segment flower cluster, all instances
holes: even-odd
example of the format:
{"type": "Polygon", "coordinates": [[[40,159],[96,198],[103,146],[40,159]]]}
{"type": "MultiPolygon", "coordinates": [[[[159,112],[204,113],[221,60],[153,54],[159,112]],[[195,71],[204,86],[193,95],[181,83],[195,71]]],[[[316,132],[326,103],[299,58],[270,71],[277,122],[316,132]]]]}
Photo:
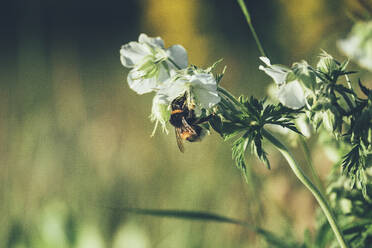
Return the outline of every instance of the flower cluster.
{"type": "Polygon", "coordinates": [[[320,55],[320,59],[316,67],[312,67],[305,61],[294,63],[291,68],[280,65],[271,65],[269,58],[261,58],[267,67],[261,65],[258,69],[262,70],[272,78],[278,87],[277,94],[278,100],[285,106],[294,109],[299,109],[304,107],[307,111],[309,119],[311,119],[316,129],[323,123],[325,128],[337,135],[341,132],[341,124],[336,121],[351,110],[354,106],[351,104],[351,100],[355,99],[352,90],[339,83],[340,76],[350,74],[355,72],[346,71],[348,61],[341,63],[337,61],[330,55],[324,52],[320,55]],[[343,97],[342,102],[339,96],[343,97]]]}
{"type": "Polygon", "coordinates": [[[139,94],[143,94],[152,92],[156,93],[153,99],[152,109],[150,117],[153,122],[155,122],[154,134],[159,123],[162,127],[164,132],[167,132],[166,124],[169,120],[171,112],[171,106],[172,101],[186,92],[188,97],[187,102],[190,108],[194,109],[196,114],[200,115],[203,110],[208,111],[221,100],[217,92],[217,83],[215,78],[211,72],[211,67],[205,70],[199,69],[194,66],[189,66],[187,52],[181,45],[174,45],[169,48],[165,49],[163,40],[159,37],[153,38],[149,37],[145,34],[141,34],[137,42],[130,42],[122,46],[120,52],[120,58],[123,66],[132,69],[128,74],[127,81],[130,88],[139,94]]]}
{"type": "Polygon", "coordinates": [[[365,169],[369,166],[371,158],[372,116],[371,112],[372,98],[371,90],[359,83],[361,90],[367,98],[359,98],[351,87],[348,75],[355,72],[347,71],[348,60],[341,63],[325,52],[320,55],[320,59],[315,67],[311,66],[305,61],[295,63],[290,67],[273,64],[265,57],[260,58],[264,64],[258,67],[273,79],[277,88],[276,94],[280,104],[267,104],[263,101],[252,98],[241,97],[237,99],[226,90],[218,85],[224,73],[214,76],[211,71],[217,63],[206,69],[201,69],[188,64],[187,53],[181,45],[175,45],[165,49],[163,40],[159,37],[153,38],[141,33],[138,42],[131,42],[122,46],[120,52],[122,65],[131,69],[127,80],[130,88],[140,94],[155,92],[150,118],[155,124],[153,135],[159,123],[167,133],[166,125],[170,120],[175,100],[185,96],[183,105],[187,111],[192,110],[192,121],[183,120],[187,130],[196,132],[191,126],[201,124],[194,119],[208,120],[205,126],[198,128],[206,128],[210,126],[226,140],[234,137],[233,156],[238,167],[245,171],[244,155],[248,147],[269,167],[269,163],[262,145],[263,137],[267,133],[264,127],[282,128],[299,133],[304,128],[297,128],[294,123],[304,117],[311,123],[316,131],[322,126],[328,133],[332,132],[337,139],[343,141],[349,148],[342,161],[343,169],[357,182],[363,186],[366,182],[364,175],[365,169]],[[346,82],[341,81],[342,75],[346,78],[346,82]]]}
{"type": "Polygon", "coordinates": [[[259,69],[263,71],[273,79],[278,88],[276,95],[278,99],[283,105],[293,109],[298,109],[303,107],[306,103],[306,96],[308,95],[306,89],[300,84],[311,85],[314,78],[312,73],[307,69],[308,66],[305,60],[300,63],[295,63],[292,68],[287,67],[282,65],[271,64],[270,60],[266,57],[259,57],[265,63],[266,67],[262,65],[259,66],[259,69]]]}
{"type": "Polygon", "coordinates": [[[347,60],[341,63],[325,52],[323,52],[316,67],[312,67],[305,61],[294,63],[291,68],[279,65],[271,65],[269,58],[260,58],[266,65],[266,67],[262,66],[258,67],[271,77],[278,87],[277,97],[282,104],[290,108],[296,109],[301,108],[306,114],[307,118],[316,131],[323,125],[325,131],[333,133],[338,140],[346,143],[349,147],[349,151],[343,158],[342,164],[344,171],[350,175],[354,180],[364,186],[366,182],[364,175],[364,170],[370,165],[372,142],[372,116],[371,111],[372,97],[371,90],[368,89],[359,82],[359,86],[362,92],[367,99],[358,97],[352,88],[348,75],[355,72],[346,70],[348,64],[347,60]],[[341,80],[341,76],[345,76],[345,81],[341,80]]]}

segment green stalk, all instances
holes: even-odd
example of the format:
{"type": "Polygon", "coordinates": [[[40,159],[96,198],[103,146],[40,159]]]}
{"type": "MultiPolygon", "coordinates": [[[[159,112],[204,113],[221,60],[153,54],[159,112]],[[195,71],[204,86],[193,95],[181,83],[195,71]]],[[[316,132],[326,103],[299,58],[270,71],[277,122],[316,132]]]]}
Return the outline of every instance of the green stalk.
{"type": "MultiPolygon", "coordinates": [[[[345,74],[345,76],[347,83],[349,89],[353,90],[352,86],[351,81],[347,74],[345,74]]],[[[353,94],[351,96],[353,101],[354,100],[355,102],[355,97],[353,94]]]]}
{"type": "Polygon", "coordinates": [[[325,198],[321,193],[305,174],[296,162],[293,156],[285,146],[284,144],[283,144],[270,133],[263,129],[261,134],[274,145],[281,153],[287,161],[292,170],[297,177],[311,192],[318,202],[330,225],[336,237],[341,248],[349,248],[348,244],[347,244],[337,223],[330,207],[325,198]]]}
{"type": "Polygon", "coordinates": [[[252,24],[250,15],[248,10],[244,2],[244,0],[237,0],[238,4],[239,4],[242,11],[246,19],[247,23],[254,38],[260,53],[261,53],[262,56],[267,57],[265,53],[262,45],[260,41],[252,24]]]}
{"type": "Polygon", "coordinates": [[[315,182],[316,186],[318,186],[322,194],[325,194],[325,190],[323,185],[318,174],[315,169],[313,163],[310,150],[305,139],[302,135],[298,135],[302,147],[305,155],[305,159],[309,167],[313,178],[315,182]]]}
{"type": "Polygon", "coordinates": [[[240,106],[240,102],[227,90],[220,86],[218,86],[218,91],[224,95],[235,104],[238,106],[240,106]]]}

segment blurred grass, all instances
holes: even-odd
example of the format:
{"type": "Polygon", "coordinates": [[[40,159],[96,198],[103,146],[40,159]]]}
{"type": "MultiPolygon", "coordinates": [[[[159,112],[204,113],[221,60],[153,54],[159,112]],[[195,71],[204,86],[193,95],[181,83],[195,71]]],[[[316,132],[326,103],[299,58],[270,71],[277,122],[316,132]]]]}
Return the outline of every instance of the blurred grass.
{"type": "MultiPolygon", "coordinates": [[[[4,61],[9,66],[1,68],[0,113],[0,159],[1,163],[0,184],[0,242],[7,247],[261,247],[263,241],[242,227],[211,223],[189,222],[130,215],[104,206],[198,210],[209,211],[250,222],[273,231],[291,230],[299,238],[306,227],[313,227],[315,202],[291,174],[282,158],[277,153],[269,153],[274,168],[270,171],[253,159],[249,159],[253,183],[246,185],[238,170],[234,168],[229,146],[213,133],[202,142],[186,146],[186,154],[179,153],[173,133],[167,136],[159,133],[151,139],[152,124],[148,119],[152,95],[138,96],[126,86],[126,70],[120,64],[118,52],[121,44],[137,39],[137,35],[142,32],[163,37],[167,45],[180,43],[188,50],[191,63],[205,67],[222,57],[228,68],[222,84],[234,93],[261,96],[265,95],[270,79],[258,71],[258,52],[237,4],[233,1],[161,1],[149,0],[140,2],[129,1],[119,6],[95,2],[85,11],[83,4],[36,1],[25,8],[15,8],[17,40],[14,44],[17,56],[4,61]]],[[[343,4],[339,1],[318,1],[266,1],[247,3],[259,36],[274,62],[289,63],[297,59],[309,59],[322,48],[338,55],[333,43],[352,25],[344,14],[343,4]]],[[[313,149],[314,160],[324,177],[330,165],[318,147],[313,149]]],[[[296,155],[303,162],[301,151],[296,155]]]]}

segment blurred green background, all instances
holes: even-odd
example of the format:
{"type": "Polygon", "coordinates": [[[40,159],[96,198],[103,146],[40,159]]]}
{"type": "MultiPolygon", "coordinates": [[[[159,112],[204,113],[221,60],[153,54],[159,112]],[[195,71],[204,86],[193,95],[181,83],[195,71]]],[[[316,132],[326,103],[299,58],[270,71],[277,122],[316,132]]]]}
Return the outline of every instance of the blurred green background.
{"type": "MultiPolygon", "coordinates": [[[[126,75],[129,71],[120,64],[119,51],[121,45],[137,39],[140,33],[162,37],[168,46],[180,43],[187,49],[190,63],[206,68],[221,57],[228,67],[222,85],[235,93],[265,97],[271,79],[258,70],[258,51],[236,1],[198,0],[152,0],[94,1],[18,0],[2,4],[1,26],[0,89],[0,247],[122,247],[135,248],[158,247],[263,247],[263,240],[245,228],[226,224],[197,222],[132,215],[120,210],[121,207],[198,210],[208,211],[247,221],[284,235],[288,233],[301,241],[305,228],[313,229],[316,204],[311,196],[290,172],[286,163],[275,151],[269,149],[272,166],[271,172],[254,159],[247,159],[251,170],[251,182],[247,185],[231,159],[230,144],[224,143],[214,132],[199,144],[186,144],[186,152],[182,155],[178,150],[173,132],[167,136],[159,132],[150,139],[153,125],[149,120],[152,95],[139,96],[127,86],[126,75]]],[[[273,63],[290,64],[296,60],[305,59],[314,64],[322,48],[341,60],[345,58],[336,50],[335,41],[346,36],[353,23],[346,13],[362,11],[357,1],[287,0],[266,0],[262,1],[247,1],[257,33],[273,63]]],[[[312,154],[321,177],[325,180],[331,164],[321,147],[313,146],[312,154]]],[[[294,148],[299,162],[304,163],[302,149],[294,148]]]]}

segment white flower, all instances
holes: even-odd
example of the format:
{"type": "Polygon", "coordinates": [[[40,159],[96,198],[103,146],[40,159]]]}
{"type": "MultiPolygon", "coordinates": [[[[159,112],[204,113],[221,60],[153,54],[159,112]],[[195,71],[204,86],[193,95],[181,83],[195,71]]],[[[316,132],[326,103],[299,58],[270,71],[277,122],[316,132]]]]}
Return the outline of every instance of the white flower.
{"type": "Polygon", "coordinates": [[[290,69],[284,66],[280,65],[271,65],[270,60],[266,57],[260,57],[260,60],[264,62],[265,63],[267,67],[265,67],[262,65],[259,66],[259,69],[263,71],[268,75],[274,80],[276,84],[280,85],[285,83],[289,72],[291,71],[290,69]]]}
{"type": "Polygon", "coordinates": [[[165,95],[156,94],[154,98],[153,97],[152,111],[150,116],[151,122],[155,122],[155,126],[151,136],[153,136],[155,133],[157,129],[159,122],[162,127],[163,131],[164,132],[168,134],[168,131],[166,127],[166,123],[167,123],[170,117],[170,110],[169,106],[170,102],[163,96],[165,95]]]}
{"type": "Polygon", "coordinates": [[[270,60],[266,57],[259,57],[265,63],[267,67],[260,65],[259,69],[263,71],[268,75],[272,77],[278,87],[277,93],[276,94],[280,102],[285,106],[293,109],[297,109],[302,107],[305,105],[306,101],[304,90],[299,81],[294,76],[294,80],[288,81],[290,72],[293,76],[295,74],[288,68],[284,66],[280,65],[271,65],[270,60]]]}
{"type": "Polygon", "coordinates": [[[372,71],[372,21],[368,22],[361,22],[354,25],[351,32],[347,38],[343,40],[340,40],[337,44],[340,50],[350,58],[360,65],[360,66],[372,71]]]}
{"type": "Polygon", "coordinates": [[[188,64],[188,60],[186,51],[181,45],[175,45],[165,50],[163,40],[159,37],[152,38],[147,36],[146,34],[140,34],[139,38],[139,42],[130,42],[122,46],[120,50],[120,59],[124,67],[133,68],[129,73],[127,80],[130,88],[140,94],[142,94],[158,90],[165,81],[170,78],[174,70],[186,68],[188,64]]]}
{"type": "Polygon", "coordinates": [[[167,98],[168,101],[171,102],[177,97],[178,97],[186,92],[188,97],[187,102],[194,107],[197,114],[199,114],[202,109],[209,109],[215,105],[221,100],[217,92],[217,84],[213,74],[205,71],[199,70],[185,70],[181,72],[182,74],[176,76],[173,80],[169,80],[159,91],[158,94],[160,94],[167,98]]]}
{"type": "Polygon", "coordinates": [[[300,83],[296,80],[295,80],[278,87],[277,96],[280,102],[285,106],[289,108],[296,109],[300,108],[304,106],[306,102],[304,91],[300,83]]]}

